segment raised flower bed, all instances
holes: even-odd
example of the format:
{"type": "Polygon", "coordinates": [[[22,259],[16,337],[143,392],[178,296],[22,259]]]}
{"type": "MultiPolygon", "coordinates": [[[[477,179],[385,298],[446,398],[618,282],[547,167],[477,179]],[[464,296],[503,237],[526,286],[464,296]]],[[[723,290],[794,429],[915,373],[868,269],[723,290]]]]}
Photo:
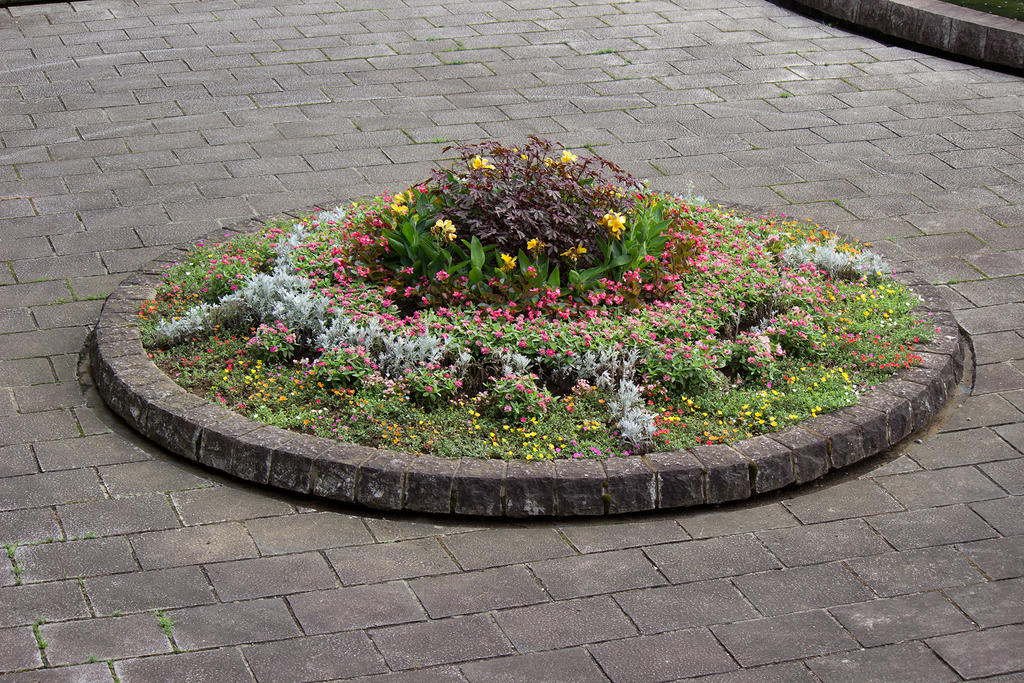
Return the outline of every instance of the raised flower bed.
{"type": "Polygon", "coordinates": [[[955,325],[933,289],[907,290],[877,256],[826,231],[774,217],[740,217],[688,198],[655,193],[599,157],[574,153],[534,138],[519,149],[492,143],[459,147],[454,165],[413,188],[293,219],[271,221],[249,232],[175,253],[117,291],[104,309],[93,346],[97,386],[113,408],[144,433],[174,452],[250,480],[375,507],[490,515],[600,514],[720,502],[809,480],[887,448],[925,424],[959,379],[963,358],[955,325]]]}

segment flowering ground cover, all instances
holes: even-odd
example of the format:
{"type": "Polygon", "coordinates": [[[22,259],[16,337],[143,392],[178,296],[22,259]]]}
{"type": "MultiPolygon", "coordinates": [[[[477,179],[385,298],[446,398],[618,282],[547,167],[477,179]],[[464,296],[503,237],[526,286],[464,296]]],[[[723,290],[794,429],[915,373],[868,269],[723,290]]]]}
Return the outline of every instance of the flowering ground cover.
{"type": "Polygon", "coordinates": [[[611,163],[533,138],[515,149],[493,142],[455,147],[456,161],[413,188],[313,213],[298,220],[278,219],[255,233],[197,247],[187,259],[169,269],[156,297],[139,312],[144,343],[157,364],[180,385],[255,419],[286,428],[365,445],[455,457],[514,458],[602,458],[732,441],[763,433],[855,402],[859,393],[915,361],[914,343],[927,337],[926,326],[911,313],[919,299],[894,279],[878,255],[822,229],[774,216],[741,216],[690,198],[655,193],[611,163]]]}

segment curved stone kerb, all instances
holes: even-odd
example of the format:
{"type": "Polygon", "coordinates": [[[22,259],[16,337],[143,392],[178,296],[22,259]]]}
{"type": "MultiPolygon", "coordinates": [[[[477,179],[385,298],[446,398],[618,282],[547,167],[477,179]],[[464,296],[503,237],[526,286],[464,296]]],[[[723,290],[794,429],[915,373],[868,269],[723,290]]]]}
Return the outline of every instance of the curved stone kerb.
{"type": "Polygon", "coordinates": [[[108,299],[101,312],[89,349],[96,389],[111,408],[136,430],[175,454],[252,482],[376,509],[500,517],[603,515],[722,503],[808,481],[886,450],[929,422],[962,377],[964,352],[958,328],[938,289],[923,282],[909,283],[924,299],[918,310],[929,313],[937,331],[932,342],[921,348],[922,365],[902,371],[862,397],[858,404],[775,432],[726,445],[699,446],[685,450],[605,460],[506,461],[416,455],[337,442],[264,425],[187,392],[159,370],[142,347],[137,324],[142,303],[153,298],[164,264],[185,254],[179,248],[124,282],[108,299]]]}
{"type": "Polygon", "coordinates": [[[1017,71],[1024,70],[1024,22],[964,7],[939,0],[779,0],[782,5],[802,7],[872,31],[957,56],[995,66],[1013,69],[1017,71]]]}

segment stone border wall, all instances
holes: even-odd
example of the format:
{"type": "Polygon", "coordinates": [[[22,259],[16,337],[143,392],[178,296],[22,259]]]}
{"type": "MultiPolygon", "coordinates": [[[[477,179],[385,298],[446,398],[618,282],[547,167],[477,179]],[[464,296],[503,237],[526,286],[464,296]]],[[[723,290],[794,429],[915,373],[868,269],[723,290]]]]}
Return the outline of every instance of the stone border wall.
{"type": "MultiPolygon", "coordinates": [[[[962,377],[964,352],[958,326],[938,288],[921,281],[908,282],[924,300],[917,310],[928,313],[937,331],[933,342],[921,348],[922,365],[901,372],[861,398],[857,405],[801,422],[780,431],[726,445],[700,446],[685,450],[603,460],[507,461],[466,458],[458,460],[374,449],[301,434],[258,423],[186,391],[156,367],[141,345],[137,319],[144,301],[151,299],[167,266],[186,257],[186,248],[172,249],[124,282],[105,302],[88,349],[96,387],[107,404],[133,428],[172,453],[251,482],[378,509],[500,517],[604,515],[722,503],[812,480],[886,450],[928,424],[962,377]]],[[[227,230],[241,233],[259,227],[257,220],[227,230]]],[[[206,242],[221,241],[225,229],[205,238],[206,242]]]]}
{"type": "Polygon", "coordinates": [[[872,31],[969,59],[1018,71],[1024,70],[1024,22],[971,9],[938,0],[780,0],[780,4],[792,7],[802,7],[872,31]]]}

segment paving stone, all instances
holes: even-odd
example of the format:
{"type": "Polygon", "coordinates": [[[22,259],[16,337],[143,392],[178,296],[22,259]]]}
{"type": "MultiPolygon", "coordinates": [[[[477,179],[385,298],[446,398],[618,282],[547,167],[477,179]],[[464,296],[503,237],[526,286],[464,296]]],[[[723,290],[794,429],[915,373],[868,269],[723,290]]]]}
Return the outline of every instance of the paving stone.
{"type": "Polygon", "coordinates": [[[1024,536],[1012,536],[1008,537],[959,544],[958,548],[989,577],[996,579],[1012,578],[1024,575],[1024,536]]]}
{"type": "Polygon", "coordinates": [[[229,681],[254,681],[240,652],[233,647],[211,650],[163,655],[118,661],[114,663],[114,669],[120,680],[129,683],[136,681],[172,680],[185,681],[211,679],[229,681]]]}
{"type": "Polygon", "coordinates": [[[239,560],[205,565],[205,569],[217,594],[222,601],[230,601],[333,588],[337,586],[337,579],[322,556],[316,552],[291,555],[239,560]]]}
{"type": "Polygon", "coordinates": [[[14,566],[11,560],[0,562],[0,587],[17,585],[20,581],[20,576],[16,575],[14,566]]]}
{"type": "Polygon", "coordinates": [[[497,624],[520,653],[563,648],[633,636],[638,632],[616,603],[607,597],[595,597],[504,610],[494,615],[497,624]]]}
{"type": "Polygon", "coordinates": [[[974,632],[944,636],[928,640],[927,644],[947,663],[958,673],[966,678],[976,678],[1017,671],[1024,667],[1024,651],[1019,647],[1024,637],[1024,626],[1014,625],[974,632]]]}
{"type": "Polygon", "coordinates": [[[75,437],[79,435],[77,424],[68,411],[60,410],[0,417],[0,446],[35,441],[39,434],[44,434],[55,439],[66,439],[75,437]]]}
{"type": "Polygon", "coordinates": [[[445,537],[444,543],[459,564],[467,570],[554,558],[573,554],[572,550],[554,530],[544,529],[522,529],[506,528],[474,532],[445,537]]]}
{"type": "Polygon", "coordinates": [[[296,594],[286,597],[291,609],[306,634],[317,634],[426,620],[423,609],[407,586],[400,581],[378,584],[296,594]]]}
{"type": "Polygon", "coordinates": [[[246,525],[262,555],[288,553],[370,543],[372,538],[363,522],[355,516],[326,512],[308,514],[290,515],[249,520],[246,525]]]}
{"type": "Polygon", "coordinates": [[[1024,353],[1021,349],[1021,335],[1015,331],[1007,331],[976,335],[972,335],[975,353],[980,363],[997,363],[1003,361],[1019,359],[1024,353]]]}
{"type": "Polygon", "coordinates": [[[951,431],[978,426],[988,426],[1001,424],[1018,419],[1024,419],[1024,414],[1019,414],[1019,411],[1002,396],[997,394],[989,394],[980,396],[969,396],[958,405],[956,411],[942,427],[942,431],[951,431]]]}
{"type": "Polygon", "coordinates": [[[144,533],[132,537],[132,545],[143,569],[155,569],[255,557],[257,553],[254,543],[242,525],[232,522],[205,526],[144,533]]]}
{"type": "MultiPolygon", "coordinates": [[[[871,647],[971,630],[973,625],[941,592],[931,591],[912,595],[872,600],[855,604],[832,607],[828,610],[864,647],[871,647]]],[[[970,590],[974,587],[953,590],[970,590]]]]}
{"type": "Polygon", "coordinates": [[[52,510],[47,508],[18,510],[0,513],[0,544],[29,543],[38,542],[50,539],[61,539],[63,534],[52,510]]]}
{"type": "Polygon", "coordinates": [[[1021,620],[1019,607],[1024,599],[1024,579],[1016,579],[989,582],[946,591],[950,598],[954,602],[975,622],[982,628],[987,628],[1016,623],[1021,620]]]}
{"type": "Polygon", "coordinates": [[[666,584],[665,579],[641,550],[623,550],[606,553],[583,555],[530,563],[531,570],[556,600],[666,584]]]}
{"type": "Polygon", "coordinates": [[[983,365],[977,367],[975,378],[974,391],[980,394],[995,392],[1009,391],[1024,388],[1024,373],[1017,367],[1019,363],[992,363],[983,365]]]}
{"type": "Polygon", "coordinates": [[[361,683],[464,683],[465,679],[456,666],[439,666],[427,668],[416,669],[349,679],[361,683]]]}
{"type": "Polygon", "coordinates": [[[734,623],[712,627],[712,631],[743,667],[853,650],[859,646],[825,611],[806,612],[734,623]]]}
{"type": "Polygon", "coordinates": [[[110,683],[114,681],[106,664],[100,662],[92,664],[86,664],[48,669],[37,669],[20,673],[6,674],[4,680],[16,683],[110,683]]]}
{"type": "Polygon", "coordinates": [[[90,657],[105,659],[171,652],[171,645],[153,614],[140,614],[128,616],[91,619],[40,625],[39,629],[40,637],[49,642],[46,652],[48,661],[52,665],[79,663],[88,661],[90,657]]]}
{"type": "Polygon", "coordinates": [[[84,580],[84,589],[94,610],[102,617],[116,613],[128,613],[209,604],[215,601],[207,578],[199,567],[190,566],[177,568],[100,576],[84,580]]]}
{"type": "Polygon", "coordinates": [[[935,469],[1002,460],[1019,457],[1019,453],[990,429],[980,428],[940,434],[930,439],[924,444],[914,445],[907,449],[907,454],[926,469],[935,469]]]}
{"type": "Polygon", "coordinates": [[[186,525],[202,524],[267,516],[288,514],[294,510],[289,503],[271,498],[254,491],[231,487],[216,487],[176,492],[171,493],[171,498],[177,511],[186,525]]]}
{"type": "Polygon", "coordinates": [[[103,434],[98,436],[88,436],[78,439],[73,438],[63,441],[45,441],[35,444],[34,449],[40,466],[44,470],[63,470],[149,459],[144,453],[112,434],[103,434]]]}
{"type": "Polygon", "coordinates": [[[243,653],[258,680],[271,681],[320,680],[331,677],[346,677],[385,672],[387,668],[370,641],[362,631],[307,637],[243,647],[243,653]]]}
{"type": "Polygon", "coordinates": [[[1020,452],[1024,447],[1024,426],[1020,423],[1002,425],[995,427],[994,430],[1000,437],[1020,452]]]}
{"type": "Polygon", "coordinates": [[[800,523],[785,507],[778,503],[772,503],[730,510],[699,511],[687,514],[679,519],[686,531],[695,538],[704,538],[795,526],[800,523]]]}
{"type": "Polygon", "coordinates": [[[960,680],[958,676],[951,670],[924,644],[915,642],[888,646],[812,659],[806,663],[822,680],[855,682],[876,681],[890,683],[902,682],[911,683],[922,680],[939,682],[960,680]]]}
{"type": "Polygon", "coordinates": [[[576,648],[547,652],[539,652],[498,658],[462,665],[461,672],[472,683],[512,683],[525,680],[571,681],[582,683],[600,683],[608,680],[586,650],[576,648]]]}
{"type": "Polygon", "coordinates": [[[70,537],[82,537],[88,534],[99,536],[121,535],[136,532],[176,528],[180,527],[180,523],[175,513],[164,496],[157,494],[117,500],[107,500],[58,506],[57,511],[66,532],[70,537]]]}
{"type": "Polygon", "coordinates": [[[327,550],[327,557],[345,585],[372,583],[397,579],[404,579],[455,572],[459,569],[435,538],[424,539],[327,550]]]}
{"type": "Polygon", "coordinates": [[[1024,496],[1009,497],[971,504],[972,509],[982,517],[986,522],[1003,535],[1024,534],[1024,496]]]}
{"type": "Polygon", "coordinates": [[[674,520],[653,520],[611,524],[605,522],[561,527],[561,531],[580,552],[589,553],[670,542],[688,540],[689,536],[674,520]]]}
{"type": "Polygon", "coordinates": [[[736,668],[735,662],[707,630],[695,629],[615,641],[592,646],[588,648],[601,667],[613,681],[635,681],[668,680],[680,677],[723,672],[736,668]]]}
{"type": "Polygon", "coordinates": [[[909,509],[921,509],[933,506],[990,499],[1005,496],[1004,492],[973,467],[957,467],[941,470],[916,472],[886,477],[882,477],[877,480],[892,496],[909,509]]]}
{"type": "Polygon", "coordinates": [[[0,614],[0,627],[4,627],[31,624],[40,617],[51,621],[89,616],[89,611],[81,591],[76,581],[59,581],[32,585],[15,586],[0,589],[0,598],[4,607],[0,614]]]}
{"type": "Polygon", "coordinates": [[[840,484],[784,501],[783,504],[802,522],[806,524],[858,517],[874,514],[903,510],[901,505],[884,491],[871,481],[854,481],[840,484]]]}
{"type": "Polygon", "coordinates": [[[790,662],[736,670],[726,673],[700,677],[693,680],[703,683],[812,683],[820,680],[808,670],[804,664],[797,662],[790,662]]]}
{"type": "Polygon", "coordinates": [[[745,620],[759,616],[732,584],[723,580],[715,580],[624,592],[613,595],[616,601],[644,635],[674,630],[745,620]]]}
{"type": "Polygon", "coordinates": [[[660,571],[673,583],[680,583],[746,574],[780,567],[779,562],[751,535],[740,535],[727,538],[704,540],[654,546],[645,549],[646,554],[660,571]]]}
{"type": "Polygon", "coordinates": [[[0,629],[0,670],[11,671],[41,667],[43,664],[37,644],[31,627],[12,628],[0,629]]]}
{"type": "Polygon", "coordinates": [[[392,670],[399,670],[466,661],[509,654],[514,651],[491,620],[482,614],[425,622],[387,627],[370,631],[370,636],[392,670]]]}
{"type": "Polygon", "coordinates": [[[766,547],[787,566],[794,566],[823,563],[845,558],[876,554],[889,551],[891,547],[861,520],[841,520],[760,532],[756,535],[766,547]]]}
{"type": "Polygon", "coordinates": [[[23,413],[45,411],[70,407],[85,406],[86,400],[79,387],[68,383],[61,383],[15,388],[14,393],[19,410],[23,413]]]}
{"type": "Polygon", "coordinates": [[[382,518],[368,517],[363,517],[364,523],[368,526],[376,541],[385,543],[434,536],[447,535],[479,530],[482,526],[460,519],[452,518],[448,519],[439,517],[409,517],[404,516],[395,518],[387,517],[382,518]]]}
{"type": "Polygon", "coordinates": [[[983,577],[962,556],[950,547],[938,547],[889,553],[866,558],[856,558],[846,562],[871,589],[882,596],[892,596],[939,588],[958,586],[979,582],[983,577]]]}
{"type": "Polygon", "coordinates": [[[874,596],[856,577],[840,564],[802,567],[750,574],[734,578],[733,582],[763,615],[772,616],[839,604],[857,602],[870,599],[874,596]]]}
{"type": "Polygon", "coordinates": [[[871,526],[898,550],[903,550],[991,538],[996,535],[995,531],[968,507],[964,505],[951,506],[875,516],[870,521],[871,526]]]}
{"type": "Polygon", "coordinates": [[[548,597],[529,571],[524,566],[510,566],[476,571],[421,578],[410,581],[410,586],[432,619],[510,607],[516,607],[549,601],[548,597]]]}
{"type": "Polygon", "coordinates": [[[153,492],[165,492],[210,486],[210,480],[202,477],[200,470],[179,463],[163,461],[145,461],[97,467],[105,486],[112,496],[117,497],[153,492]]]}
{"type": "MultiPolygon", "coordinates": [[[[30,447],[26,443],[0,448],[0,478],[29,474],[34,474],[39,471],[38,464],[30,447]]],[[[12,404],[10,410],[15,410],[12,404]]]]}
{"type": "Polygon", "coordinates": [[[165,616],[174,622],[173,631],[176,644],[184,650],[190,650],[274,640],[296,637],[301,634],[282,598],[274,598],[194,607],[165,611],[165,616]]]}
{"type": "Polygon", "coordinates": [[[79,577],[138,570],[138,566],[132,554],[130,546],[125,538],[120,537],[103,538],[50,543],[18,549],[16,556],[19,566],[25,570],[21,578],[27,582],[79,577]]]}

